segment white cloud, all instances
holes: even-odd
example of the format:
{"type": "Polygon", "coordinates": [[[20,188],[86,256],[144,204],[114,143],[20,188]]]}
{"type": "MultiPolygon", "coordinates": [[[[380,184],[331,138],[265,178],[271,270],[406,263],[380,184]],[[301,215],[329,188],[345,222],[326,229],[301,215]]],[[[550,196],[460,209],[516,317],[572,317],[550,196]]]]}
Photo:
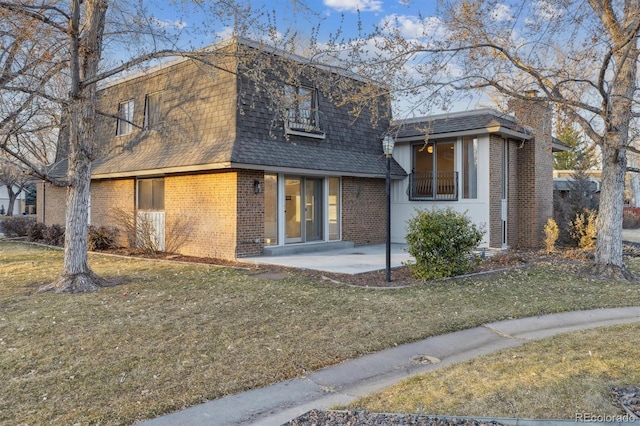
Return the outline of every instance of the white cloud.
{"type": "Polygon", "coordinates": [[[503,4],[497,4],[494,9],[490,14],[490,18],[494,21],[499,22],[508,22],[513,20],[512,12],[510,6],[503,4]]]}
{"type": "Polygon", "coordinates": [[[446,35],[446,28],[442,20],[437,17],[428,17],[420,19],[419,17],[407,15],[391,15],[384,18],[381,25],[386,28],[394,27],[398,29],[400,33],[404,38],[411,39],[417,39],[430,36],[443,37],[446,35]]]}
{"type": "Polygon", "coordinates": [[[172,21],[166,20],[161,20],[157,18],[151,18],[152,22],[159,28],[163,28],[164,29],[168,28],[180,30],[185,28],[186,26],[187,28],[187,23],[181,20],[172,21]]]}
{"type": "Polygon", "coordinates": [[[348,11],[353,12],[357,11],[366,12],[373,12],[382,10],[382,0],[323,0],[324,5],[330,8],[334,9],[338,11],[348,11]]]}
{"type": "Polygon", "coordinates": [[[533,3],[533,8],[535,16],[539,19],[546,20],[552,20],[562,16],[563,15],[563,11],[547,0],[538,0],[533,3]]]}

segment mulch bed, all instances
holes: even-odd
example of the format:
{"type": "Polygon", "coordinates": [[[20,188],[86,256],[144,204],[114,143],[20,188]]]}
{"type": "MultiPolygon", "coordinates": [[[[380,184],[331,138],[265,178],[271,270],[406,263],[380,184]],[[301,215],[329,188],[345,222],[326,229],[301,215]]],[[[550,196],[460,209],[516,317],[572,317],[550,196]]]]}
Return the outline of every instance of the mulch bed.
{"type": "MultiPolygon", "coordinates": [[[[387,282],[385,270],[369,272],[352,275],[273,265],[245,263],[245,262],[162,253],[148,254],[129,249],[117,249],[104,252],[105,253],[189,263],[199,263],[243,269],[248,274],[267,279],[281,279],[291,276],[304,277],[313,282],[326,285],[343,284],[354,286],[380,288],[413,286],[423,284],[424,280],[414,278],[411,269],[406,266],[398,267],[391,269],[391,282],[387,282]]],[[[474,273],[486,273],[510,268],[530,266],[540,262],[557,260],[566,258],[566,253],[549,254],[539,250],[511,250],[487,256],[476,268],[474,273]]],[[[579,251],[578,255],[571,255],[570,257],[585,259],[585,254],[579,251]]]]}

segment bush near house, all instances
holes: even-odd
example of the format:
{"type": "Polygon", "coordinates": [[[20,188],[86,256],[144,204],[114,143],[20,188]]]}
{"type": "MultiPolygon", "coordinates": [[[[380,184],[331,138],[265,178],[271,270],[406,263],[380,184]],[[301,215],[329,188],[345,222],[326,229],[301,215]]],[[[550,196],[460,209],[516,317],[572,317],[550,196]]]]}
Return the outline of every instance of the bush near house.
{"type": "Polygon", "coordinates": [[[10,238],[23,237],[27,236],[29,228],[36,223],[34,218],[25,217],[19,216],[9,217],[0,222],[0,230],[5,236],[10,238]]]}
{"type": "Polygon", "coordinates": [[[88,230],[88,246],[89,250],[106,250],[118,247],[117,246],[117,239],[119,231],[118,228],[113,227],[101,226],[98,227],[91,225],[88,230]]]}
{"type": "Polygon", "coordinates": [[[428,280],[465,274],[471,272],[479,261],[479,257],[472,252],[478,245],[482,239],[484,231],[471,222],[470,218],[449,208],[442,210],[432,210],[418,211],[416,216],[408,221],[408,232],[407,236],[408,252],[414,257],[415,261],[407,264],[411,269],[416,277],[428,280]]]}
{"type": "Polygon", "coordinates": [[[573,221],[570,222],[570,233],[575,242],[580,249],[587,250],[595,248],[597,233],[597,212],[589,209],[585,209],[581,212],[577,213],[573,221]]]}

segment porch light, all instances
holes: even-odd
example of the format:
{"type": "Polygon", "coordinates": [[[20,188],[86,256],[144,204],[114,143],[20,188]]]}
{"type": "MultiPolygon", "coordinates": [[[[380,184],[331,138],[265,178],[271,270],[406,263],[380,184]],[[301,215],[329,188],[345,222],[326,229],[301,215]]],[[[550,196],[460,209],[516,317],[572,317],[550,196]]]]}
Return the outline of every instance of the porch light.
{"type": "Polygon", "coordinates": [[[382,143],[384,155],[389,159],[392,155],[395,143],[395,139],[391,136],[390,135],[386,135],[383,139],[382,143]]]}
{"type": "Polygon", "coordinates": [[[395,143],[395,139],[390,135],[386,135],[382,141],[383,151],[386,157],[386,188],[387,218],[386,253],[386,281],[391,282],[391,274],[390,270],[391,260],[391,233],[390,229],[391,225],[391,180],[391,159],[395,143]]]}
{"type": "Polygon", "coordinates": [[[259,180],[254,180],[253,185],[255,194],[259,194],[262,193],[262,186],[259,180]]]}

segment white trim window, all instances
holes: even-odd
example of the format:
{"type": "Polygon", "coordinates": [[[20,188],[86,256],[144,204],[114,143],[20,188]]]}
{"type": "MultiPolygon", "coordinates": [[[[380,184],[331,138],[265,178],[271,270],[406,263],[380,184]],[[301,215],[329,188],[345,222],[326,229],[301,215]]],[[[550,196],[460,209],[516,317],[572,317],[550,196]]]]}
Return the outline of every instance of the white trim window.
{"type": "Polygon", "coordinates": [[[478,186],[477,182],[478,168],[478,138],[474,136],[472,137],[464,137],[462,144],[462,161],[463,171],[462,175],[463,183],[463,199],[477,199],[478,186]]]}
{"type": "Polygon", "coordinates": [[[145,95],[145,99],[144,122],[143,126],[144,130],[148,130],[157,127],[160,123],[162,119],[161,113],[162,99],[162,92],[156,92],[145,95]]]}
{"type": "Polygon", "coordinates": [[[118,117],[117,124],[116,135],[125,135],[131,133],[133,130],[134,106],[134,102],[133,99],[119,103],[118,108],[118,117]]]}

